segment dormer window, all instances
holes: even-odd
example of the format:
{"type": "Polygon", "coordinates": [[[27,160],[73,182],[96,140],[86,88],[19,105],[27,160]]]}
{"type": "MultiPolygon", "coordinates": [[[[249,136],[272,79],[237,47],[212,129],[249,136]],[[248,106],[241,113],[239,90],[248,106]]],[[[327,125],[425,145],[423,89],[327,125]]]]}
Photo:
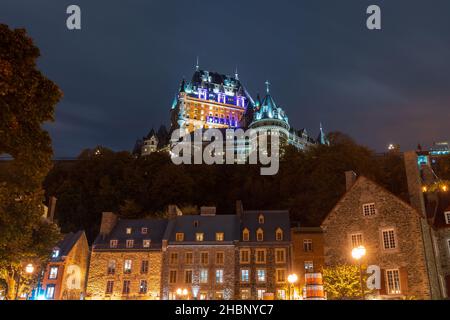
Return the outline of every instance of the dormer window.
{"type": "Polygon", "coordinates": [[[202,88],[200,88],[198,89],[199,95],[199,99],[207,100],[207,90],[202,88]]]}
{"type": "Polygon", "coordinates": [[[250,234],[248,229],[246,228],[245,228],[242,233],[242,237],[243,241],[249,241],[249,236],[250,234]]]}
{"type": "Polygon", "coordinates": [[[118,244],[118,240],[110,240],[110,248],[116,248],[118,244]]]}
{"type": "Polygon", "coordinates": [[[276,231],[276,240],[278,241],[282,241],[283,239],[283,232],[281,228],[278,228],[276,231]]]}
{"type": "Polygon", "coordinates": [[[181,242],[184,241],[184,233],[176,233],[176,240],[177,242],[181,242]]]}
{"type": "Polygon", "coordinates": [[[224,233],[222,232],[217,232],[216,235],[216,241],[224,241],[224,233]]]}
{"type": "Polygon", "coordinates": [[[199,221],[195,220],[197,221],[194,221],[194,226],[196,229],[199,225],[199,221]]]}
{"type": "Polygon", "coordinates": [[[256,232],[256,235],[257,241],[263,241],[264,239],[263,231],[260,227],[256,232]]]}
{"type": "Polygon", "coordinates": [[[126,234],[131,234],[132,232],[132,228],[131,227],[127,227],[126,230],[126,234]]]}
{"type": "Polygon", "coordinates": [[[129,248],[133,248],[134,244],[134,240],[130,239],[128,240],[126,240],[126,247],[129,248]]]}
{"type": "Polygon", "coordinates": [[[237,99],[236,103],[238,107],[244,107],[245,105],[245,97],[241,96],[238,96],[237,99]]]}
{"type": "Polygon", "coordinates": [[[204,237],[204,234],[202,233],[196,233],[196,241],[203,241],[204,237]]]}
{"type": "Polygon", "coordinates": [[[144,234],[148,234],[148,228],[146,227],[142,227],[141,229],[141,233],[144,234]]]}
{"type": "Polygon", "coordinates": [[[368,203],[363,205],[363,215],[366,216],[372,216],[376,214],[376,210],[375,203],[368,203]]]}
{"type": "Polygon", "coordinates": [[[260,214],[258,218],[259,225],[260,224],[264,224],[264,215],[260,214]]]}
{"type": "Polygon", "coordinates": [[[444,213],[445,217],[446,224],[450,224],[450,211],[448,211],[444,213]]]}
{"type": "Polygon", "coordinates": [[[144,239],[143,242],[143,247],[145,248],[149,248],[151,244],[151,240],[148,239],[144,239]]]}
{"type": "Polygon", "coordinates": [[[52,258],[58,258],[60,253],[60,252],[59,248],[55,248],[52,253],[52,258]]]}
{"type": "Polygon", "coordinates": [[[217,98],[219,103],[224,103],[225,105],[226,101],[226,95],[222,93],[218,93],[217,98]]]}

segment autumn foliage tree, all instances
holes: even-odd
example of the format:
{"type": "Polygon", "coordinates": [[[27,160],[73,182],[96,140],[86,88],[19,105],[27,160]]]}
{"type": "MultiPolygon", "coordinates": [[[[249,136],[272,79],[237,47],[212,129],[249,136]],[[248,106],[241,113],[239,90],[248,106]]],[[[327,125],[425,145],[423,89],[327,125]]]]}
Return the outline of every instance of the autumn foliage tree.
{"type": "MultiPolygon", "coordinates": [[[[324,289],[327,295],[327,298],[331,300],[347,300],[362,299],[360,272],[359,266],[353,265],[339,265],[323,268],[323,275],[324,289]]],[[[366,288],[367,276],[368,275],[363,272],[363,288],[365,296],[366,295],[372,292],[366,288]]]]}
{"type": "Polygon", "coordinates": [[[13,159],[0,177],[0,277],[6,285],[7,299],[13,299],[24,290],[24,286],[18,287],[19,282],[25,285],[30,282],[30,277],[25,276],[23,270],[26,263],[33,263],[36,270],[50,253],[51,249],[59,238],[59,232],[56,226],[42,218],[44,194],[42,184],[51,167],[52,150],[50,135],[41,127],[44,122],[53,120],[54,109],[62,94],[56,85],[48,79],[37,69],[36,61],[41,53],[23,29],[10,30],[6,25],[0,24],[0,155],[8,155],[13,159]]]}

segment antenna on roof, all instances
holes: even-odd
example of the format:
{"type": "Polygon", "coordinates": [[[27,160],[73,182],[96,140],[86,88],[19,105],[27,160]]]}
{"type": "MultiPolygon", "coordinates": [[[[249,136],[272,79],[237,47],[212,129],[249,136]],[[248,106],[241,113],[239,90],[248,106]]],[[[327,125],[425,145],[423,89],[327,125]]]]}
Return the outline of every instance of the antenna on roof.
{"type": "Polygon", "coordinates": [[[267,79],[265,83],[266,85],[266,91],[268,95],[270,91],[270,83],[267,79]]]}
{"type": "Polygon", "coordinates": [[[196,61],[196,68],[195,66],[197,72],[199,69],[199,56],[197,56],[196,61]]]}

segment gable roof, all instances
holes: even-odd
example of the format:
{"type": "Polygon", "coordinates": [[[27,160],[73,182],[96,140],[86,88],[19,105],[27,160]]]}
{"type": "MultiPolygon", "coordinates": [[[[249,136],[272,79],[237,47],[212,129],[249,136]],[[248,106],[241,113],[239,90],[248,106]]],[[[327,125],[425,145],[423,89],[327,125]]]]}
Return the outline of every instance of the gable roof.
{"type": "MultiPolygon", "coordinates": [[[[289,210],[244,210],[241,219],[241,233],[246,227],[249,231],[250,241],[256,241],[256,232],[260,227],[264,233],[264,242],[269,242],[276,241],[276,231],[279,227],[283,232],[283,241],[290,241],[290,225],[289,210]],[[259,219],[260,214],[264,216],[264,223],[260,224],[259,219]]],[[[240,240],[240,234],[238,238],[240,240]]]]}
{"type": "Polygon", "coordinates": [[[51,261],[55,262],[56,261],[60,261],[69,254],[73,247],[78,241],[81,237],[85,235],[84,231],[79,231],[75,233],[71,232],[65,235],[63,239],[53,248],[55,249],[59,249],[59,253],[57,257],[53,258],[54,257],[51,257],[51,261]]]}
{"type": "Polygon", "coordinates": [[[441,192],[439,192],[429,196],[425,196],[425,205],[427,216],[431,224],[434,228],[439,229],[450,228],[450,225],[446,223],[445,216],[445,212],[450,212],[450,194],[441,192]]]}
{"type": "Polygon", "coordinates": [[[322,228],[329,218],[331,213],[337,210],[340,205],[347,197],[356,187],[358,185],[364,182],[371,184],[376,187],[382,192],[386,193],[388,195],[393,199],[406,208],[414,211],[419,214],[416,209],[411,206],[411,205],[395,195],[391,192],[377,183],[370,179],[364,176],[358,176],[356,180],[353,184],[342,196],[324,218],[321,224],[322,228]]]}

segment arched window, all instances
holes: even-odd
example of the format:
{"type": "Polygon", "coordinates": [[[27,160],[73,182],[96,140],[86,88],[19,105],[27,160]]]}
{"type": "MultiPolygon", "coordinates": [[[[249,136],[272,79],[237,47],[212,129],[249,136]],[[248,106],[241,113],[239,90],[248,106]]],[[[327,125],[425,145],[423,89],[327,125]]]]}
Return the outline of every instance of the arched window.
{"type": "Polygon", "coordinates": [[[258,228],[257,232],[256,230],[256,235],[257,241],[263,241],[264,239],[263,230],[260,228],[258,228]]]}
{"type": "Polygon", "coordinates": [[[246,228],[245,228],[242,233],[242,237],[243,241],[249,241],[249,236],[250,234],[248,229],[246,228]]]}
{"type": "Polygon", "coordinates": [[[278,241],[282,241],[283,239],[283,230],[281,228],[277,228],[276,233],[276,240],[278,241]]]}
{"type": "Polygon", "coordinates": [[[260,214],[258,218],[259,225],[260,224],[264,224],[264,215],[260,214]]]}

